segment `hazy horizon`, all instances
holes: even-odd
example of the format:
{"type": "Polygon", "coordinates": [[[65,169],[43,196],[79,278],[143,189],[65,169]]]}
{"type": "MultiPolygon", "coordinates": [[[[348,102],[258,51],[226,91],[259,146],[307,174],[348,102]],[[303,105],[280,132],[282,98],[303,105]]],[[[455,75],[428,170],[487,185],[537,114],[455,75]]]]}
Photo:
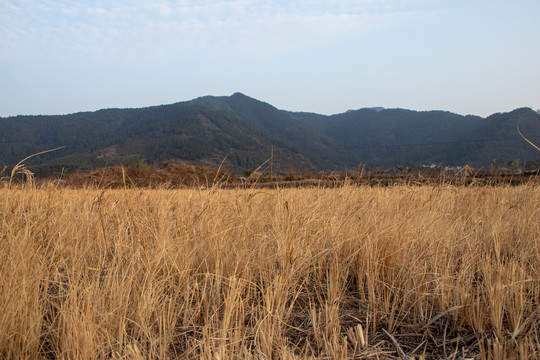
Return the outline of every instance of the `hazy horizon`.
{"type": "MultiPolygon", "coordinates": [[[[241,92],[234,92],[236,93],[225,95],[203,95],[192,99],[179,101],[165,104],[153,104],[137,107],[110,107],[94,109],[83,110],[65,113],[37,114],[21,114],[0,116],[0,118],[4,118],[22,116],[55,116],[70,115],[78,113],[91,112],[95,112],[103,110],[108,110],[117,109],[121,110],[126,109],[139,109],[151,107],[172,105],[176,103],[189,102],[199,98],[208,96],[219,97],[228,97],[241,92]]],[[[309,110],[292,110],[279,108],[263,99],[258,99],[254,98],[255,100],[263,102],[275,107],[279,110],[306,113],[311,113],[329,116],[342,114],[351,111],[366,109],[397,110],[396,109],[416,111],[420,112],[439,111],[450,111],[443,109],[439,109],[419,110],[400,107],[392,107],[370,106],[362,107],[360,108],[348,109],[338,112],[330,114],[317,113],[309,110]]],[[[511,112],[520,108],[528,108],[540,114],[540,109],[536,109],[529,107],[520,107],[506,111],[494,113],[484,116],[473,114],[466,114],[454,113],[463,116],[478,116],[485,118],[495,114],[511,112]]],[[[252,98],[249,94],[240,93],[246,96],[252,98]]]]}
{"type": "Polygon", "coordinates": [[[64,114],[108,108],[137,108],[186,101],[205,95],[226,96],[239,92],[285,110],[311,112],[329,115],[367,107],[401,108],[421,111],[440,110],[485,117],[498,112],[507,112],[520,107],[540,108],[540,54],[538,17],[540,13],[540,0],[503,1],[395,0],[284,1],[256,0],[220,1],[151,1],[133,0],[84,2],[80,1],[47,0],[36,3],[4,0],[0,2],[0,116],[64,114]]]}

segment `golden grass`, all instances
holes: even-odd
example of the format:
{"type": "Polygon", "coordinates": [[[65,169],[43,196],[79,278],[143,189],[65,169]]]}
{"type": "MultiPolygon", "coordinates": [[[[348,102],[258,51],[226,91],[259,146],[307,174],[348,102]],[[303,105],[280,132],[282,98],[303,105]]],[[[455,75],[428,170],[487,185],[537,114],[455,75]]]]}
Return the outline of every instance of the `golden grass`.
{"type": "Polygon", "coordinates": [[[357,187],[262,190],[129,190],[61,189],[53,186],[0,188],[0,358],[133,359],[205,358],[209,359],[260,358],[264,359],[323,358],[434,358],[531,359],[540,357],[540,330],[540,187],[533,185],[512,187],[397,186],[385,188],[357,187]]]}

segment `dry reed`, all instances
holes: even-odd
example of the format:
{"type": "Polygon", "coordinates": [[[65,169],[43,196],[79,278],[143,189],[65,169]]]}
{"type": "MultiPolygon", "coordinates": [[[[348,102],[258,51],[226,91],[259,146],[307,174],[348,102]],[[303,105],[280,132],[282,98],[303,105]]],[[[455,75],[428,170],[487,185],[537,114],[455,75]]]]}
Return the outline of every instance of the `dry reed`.
{"type": "Polygon", "coordinates": [[[223,190],[60,189],[51,185],[40,188],[28,186],[0,189],[0,310],[0,358],[135,359],[204,358],[208,359],[261,358],[271,359],[322,358],[433,358],[530,359],[539,357],[540,319],[538,307],[540,296],[540,187],[532,185],[509,187],[399,186],[383,188],[357,187],[261,190],[223,190]]]}

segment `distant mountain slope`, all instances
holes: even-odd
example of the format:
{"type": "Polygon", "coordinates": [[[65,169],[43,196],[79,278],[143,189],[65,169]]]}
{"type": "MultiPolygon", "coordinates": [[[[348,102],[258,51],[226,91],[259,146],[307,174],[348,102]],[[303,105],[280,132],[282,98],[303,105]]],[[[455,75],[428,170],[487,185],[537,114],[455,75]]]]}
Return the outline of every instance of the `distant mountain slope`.
{"type": "Polygon", "coordinates": [[[540,115],[531,109],[525,108],[502,114],[495,114],[487,118],[472,116],[464,116],[444,111],[426,111],[422,112],[400,109],[363,109],[330,116],[305,113],[290,113],[293,117],[303,125],[329,137],[352,154],[354,161],[390,167],[401,164],[420,163],[470,164],[476,166],[488,166],[493,158],[531,160],[540,157],[537,151],[519,137],[516,128],[517,124],[532,139],[540,143],[540,115]]]}
{"type": "Polygon", "coordinates": [[[335,141],[311,128],[300,123],[293,118],[289,112],[280,110],[269,104],[262,102],[239,93],[236,93],[229,97],[204,97],[193,100],[194,103],[201,104],[237,117],[239,121],[248,126],[257,133],[266,138],[271,144],[290,149],[303,155],[311,160],[317,168],[336,168],[346,166],[345,153],[335,141]]]}
{"type": "Polygon", "coordinates": [[[448,146],[445,152],[453,156],[457,159],[473,164],[484,164],[491,158],[530,160],[540,158],[540,153],[523,140],[517,131],[517,125],[529,139],[534,140],[537,144],[540,143],[540,114],[528,108],[521,108],[508,113],[495,114],[481,120],[477,127],[473,131],[463,134],[462,143],[459,147],[455,146],[454,147],[448,146]],[[474,141],[480,139],[484,141],[474,141]]]}
{"type": "Polygon", "coordinates": [[[60,168],[64,166],[86,168],[102,166],[106,164],[127,163],[142,159],[149,161],[176,161],[181,160],[207,163],[216,166],[227,157],[227,165],[235,169],[246,167],[256,167],[270,157],[272,145],[275,149],[277,166],[298,166],[313,169],[318,166],[294,144],[276,137],[244,122],[234,115],[192,102],[188,102],[140,109],[113,109],[59,116],[19,116],[0,120],[0,149],[4,163],[11,164],[30,154],[46,149],[66,145],[65,149],[35,158],[31,163],[45,163],[49,166],[60,168]],[[275,144],[267,139],[276,139],[275,144]]]}
{"type": "Polygon", "coordinates": [[[362,109],[329,116],[310,113],[284,111],[239,93],[227,97],[202,97],[191,101],[138,109],[109,109],[65,115],[45,116],[23,116],[0,118],[0,161],[7,165],[12,165],[28,155],[59,146],[67,148],[31,159],[28,164],[40,164],[42,170],[57,170],[65,167],[92,168],[107,164],[132,163],[142,159],[149,162],[183,161],[217,166],[225,159],[224,165],[234,171],[257,167],[274,154],[273,166],[275,171],[284,171],[288,168],[315,170],[329,170],[358,167],[359,162],[388,167],[412,163],[440,163],[460,165],[467,163],[477,166],[488,166],[493,158],[530,160],[540,157],[538,152],[518,136],[516,125],[532,140],[540,143],[540,114],[526,108],[485,118],[466,116],[440,111],[419,112],[401,109],[362,109]]]}

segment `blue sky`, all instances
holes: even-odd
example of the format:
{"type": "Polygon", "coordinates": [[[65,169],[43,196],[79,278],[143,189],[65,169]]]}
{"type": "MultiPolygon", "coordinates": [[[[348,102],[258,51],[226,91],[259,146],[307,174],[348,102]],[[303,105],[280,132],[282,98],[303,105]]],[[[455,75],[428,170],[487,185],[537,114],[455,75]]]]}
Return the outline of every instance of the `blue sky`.
{"type": "Polygon", "coordinates": [[[227,95],[240,92],[267,102],[281,109],[331,114],[364,107],[398,107],[419,110],[446,110],[463,114],[487,115],[520,107],[540,108],[540,0],[379,0],[323,0],[154,1],[0,0],[0,116],[23,114],[60,114],[114,107],[139,107],[183,101],[206,95],[227,95]]]}

